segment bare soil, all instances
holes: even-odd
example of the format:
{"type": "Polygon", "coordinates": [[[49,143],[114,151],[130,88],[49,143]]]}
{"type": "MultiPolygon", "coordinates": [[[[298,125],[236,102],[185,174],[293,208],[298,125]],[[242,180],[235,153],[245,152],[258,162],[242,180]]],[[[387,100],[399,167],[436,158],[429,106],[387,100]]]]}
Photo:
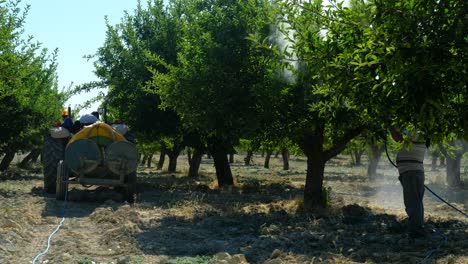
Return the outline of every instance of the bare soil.
{"type": "MultiPolygon", "coordinates": [[[[237,187],[220,191],[216,188],[213,162],[203,158],[200,177],[195,179],[187,178],[187,161],[185,156],[179,158],[179,173],[169,174],[150,168],[140,167],[138,173],[138,195],[135,204],[123,203],[121,194],[110,188],[99,187],[90,188],[70,186],[67,202],[57,201],[53,196],[43,194],[41,169],[38,164],[27,170],[15,168],[0,176],[0,263],[29,263],[47,247],[47,240],[65,215],[63,224],[52,238],[48,253],[38,258],[37,263],[222,263],[427,263],[468,263],[468,219],[439,201],[426,191],[425,202],[427,228],[436,230],[425,239],[411,239],[406,234],[401,187],[397,179],[397,172],[383,160],[378,171],[381,177],[372,182],[367,179],[365,166],[350,166],[347,156],[340,156],[327,163],[325,177],[330,196],[330,208],[320,210],[307,210],[303,208],[301,200],[305,178],[305,159],[301,157],[292,158],[290,171],[282,171],[280,159],[272,158],[270,169],[262,168],[260,156],[255,157],[256,165],[245,167],[242,162],[243,157],[237,156],[232,168],[237,187]]],[[[428,186],[464,212],[468,210],[468,189],[448,187],[442,183],[446,171],[441,167],[434,171],[426,171],[426,182],[428,186]]]]}

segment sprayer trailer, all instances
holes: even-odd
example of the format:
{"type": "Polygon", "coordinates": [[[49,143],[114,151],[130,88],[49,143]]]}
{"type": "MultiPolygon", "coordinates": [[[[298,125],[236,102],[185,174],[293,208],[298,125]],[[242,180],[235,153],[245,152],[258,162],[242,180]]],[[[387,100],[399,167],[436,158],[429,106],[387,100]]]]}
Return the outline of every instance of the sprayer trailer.
{"type": "Polygon", "coordinates": [[[67,136],[61,127],[51,129],[51,133],[45,137],[43,149],[44,188],[47,193],[55,193],[57,200],[64,200],[68,189],[68,184],[73,184],[107,186],[119,187],[122,191],[125,199],[129,202],[133,202],[136,189],[136,174],[138,155],[137,149],[135,145],[127,140],[116,130],[112,126],[99,122],[85,127],[73,136],[67,136]]]}

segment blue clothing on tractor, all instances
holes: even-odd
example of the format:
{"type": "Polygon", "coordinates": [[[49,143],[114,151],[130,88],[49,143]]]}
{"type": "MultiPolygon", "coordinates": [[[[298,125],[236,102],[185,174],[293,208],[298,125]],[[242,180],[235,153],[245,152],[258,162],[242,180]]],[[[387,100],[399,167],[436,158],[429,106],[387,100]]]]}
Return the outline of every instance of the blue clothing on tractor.
{"type": "Polygon", "coordinates": [[[69,130],[71,129],[74,123],[72,119],[70,117],[66,117],[64,121],[61,126],[69,130]]]}

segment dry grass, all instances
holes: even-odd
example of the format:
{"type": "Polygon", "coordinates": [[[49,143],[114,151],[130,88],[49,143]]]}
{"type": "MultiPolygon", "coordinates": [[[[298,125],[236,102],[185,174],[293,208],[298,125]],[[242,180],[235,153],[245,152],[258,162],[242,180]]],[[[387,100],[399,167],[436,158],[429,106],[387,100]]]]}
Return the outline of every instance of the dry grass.
{"type": "MultiPolygon", "coordinates": [[[[331,189],[331,206],[326,209],[304,209],[302,195],[305,177],[305,160],[300,157],[291,160],[291,171],[282,171],[280,159],[271,158],[271,169],[262,168],[260,156],[255,156],[255,166],[243,167],[242,157],[238,157],[232,167],[236,183],[235,188],[219,190],[216,185],[213,163],[204,158],[199,179],[190,179],[185,176],[188,169],[186,158],[181,156],[178,164],[179,172],[170,174],[150,168],[139,168],[138,181],[138,198],[134,205],[123,204],[121,195],[110,189],[92,191],[81,188],[70,192],[72,200],[67,205],[65,224],[53,239],[51,251],[40,260],[55,263],[265,263],[414,263],[423,259],[427,251],[440,242],[443,233],[448,242],[433,256],[437,263],[466,263],[467,233],[468,221],[427,195],[425,199],[428,225],[439,229],[440,234],[422,242],[414,242],[405,237],[403,225],[405,216],[402,206],[401,189],[396,179],[396,172],[383,162],[379,172],[382,176],[377,182],[369,182],[365,176],[365,167],[351,167],[346,156],[331,160],[326,170],[326,186],[331,189]]],[[[59,222],[63,203],[41,193],[41,175],[30,171],[14,169],[7,180],[0,181],[0,263],[27,263],[44,248],[47,237],[59,222]]],[[[466,190],[434,185],[440,193],[466,211],[466,190]]],[[[428,172],[428,182],[433,182],[444,171],[428,172]]]]}

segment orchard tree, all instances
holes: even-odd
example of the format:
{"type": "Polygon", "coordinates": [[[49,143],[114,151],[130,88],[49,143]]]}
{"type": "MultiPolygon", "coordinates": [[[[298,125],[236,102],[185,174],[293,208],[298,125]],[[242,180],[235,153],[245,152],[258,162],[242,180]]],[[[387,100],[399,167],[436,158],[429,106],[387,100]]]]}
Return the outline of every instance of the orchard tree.
{"type": "Polygon", "coordinates": [[[365,152],[366,148],[366,143],[364,139],[365,138],[359,137],[350,141],[346,148],[344,152],[350,155],[352,163],[351,165],[356,166],[361,166],[362,164],[362,156],[365,152]]]}
{"type": "Polygon", "coordinates": [[[68,97],[68,93],[58,91],[56,69],[56,60],[57,50],[50,53],[38,43],[34,43],[33,37],[23,38],[23,24],[26,18],[28,7],[24,10],[20,10],[20,1],[1,1],[0,6],[0,124],[0,152],[5,154],[0,166],[0,170],[7,169],[16,152],[37,149],[41,142],[44,134],[53,121],[59,121],[61,108],[68,97]]]}
{"type": "Polygon", "coordinates": [[[182,132],[178,116],[175,112],[170,109],[163,110],[159,107],[161,103],[159,96],[145,88],[152,75],[150,68],[164,71],[165,69],[155,62],[148,54],[154,54],[169,64],[175,64],[177,53],[177,41],[179,34],[176,8],[169,10],[161,0],[148,1],[146,8],[139,2],[133,14],[126,13],[120,23],[114,26],[107,23],[106,39],[104,45],[100,48],[95,56],[90,56],[90,58],[96,57],[95,66],[95,73],[102,81],[86,84],[78,89],[85,90],[99,88],[108,88],[108,92],[104,99],[104,103],[110,112],[118,119],[124,120],[135,132],[137,138],[143,138],[147,145],[151,139],[158,143],[163,136],[171,142],[172,148],[166,150],[170,160],[169,170],[175,172],[176,160],[182,148],[182,132]]]}
{"type": "Polygon", "coordinates": [[[446,159],[446,181],[449,186],[456,187],[460,186],[462,184],[461,175],[461,167],[462,159],[464,155],[468,150],[468,142],[457,139],[451,139],[447,144],[441,145],[441,150],[444,155],[446,159]]]}
{"type": "Polygon", "coordinates": [[[244,162],[244,166],[248,166],[252,165],[254,152],[259,149],[259,145],[258,143],[254,141],[249,139],[245,139],[241,138],[239,141],[239,144],[236,145],[236,149],[238,149],[238,152],[243,152],[245,153],[244,162]]]}
{"type": "Polygon", "coordinates": [[[326,196],[323,190],[324,170],[326,162],[344,150],[348,142],[364,131],[368,118],[367,113],[362,110],[360,102],[361,98],[360,92],[352,81],[354,77],[346,62],[339,60],[341,54],[361,43],[363,39],[355,36],[355,27],[366,25],[367,21],[361,21],[370,10],[365,6],[352,6],[343,13],[337,8],[324,8],[321,1],[306,2],[298,1],[279,2],[277,4],[279,9],[276,25],[277,32],[274,37],[282,55],[283,65],[293,74],[289,85],[285,85],[282,93],[285,103],[283,118],[283,127],[291,132],[291,139],[297,143],[307,159],[307,172],[304,193],[304,201],[307,206],[326,206],[326,196]],[[355,23],[342,23],[343,16],[353,16],[355,23]]]}
{"type": "Polygon", "coordinates": [[[161,95],[164,105],[175,110],[180,116],[184,125],[199,132],[214,160],[219,187],[233,185],[233,179],[227,155],[239,141],[240,137],[249,131],[255,130],[257,113],[256,108],[256,88],[263,87],[271,74],[265,66],[264,57],[262,53],[253,48],[252,43],[246,38],[251,34],[262,34],[266,36],[269,27],[264,22],[269,20],[269,1],[231,0],[195,0],[191,1],[182,1],[185,6],[183,17],[184,25],[178,56],[178,67],[169,67],[170,75],[160,71],[155,71],[152,87],[161,95]]]}
{"type": "Polygon", "coordinates": [[[367,169],[367,175],[370,180],[374,180],[378,177],[377,170],[379,162],[381,159],[383,151],[389,151],[384,149],[386,146],[385,147],[385,142],[374,137],[369,137],[367,141],[368,147],[367,145],[368,151],[368,160],[369,158],[367,169]]]}
{"type": "Polygon", "coordinates": [[[384,124],[407,128],[411,132],[417,130],[430,139],[442,141],[449,133],[467,137],[467,76],[466,1],[425,1],[421,0],[407,1],[350,1],[348,6],[332,0],[329,6],[323,7],[322,2],[304,3],[297,1],[282,2],[278,27],[288,39],[292,51],[288,59],[297,57],[296,83],[290,89],[305,110],[299,132],[298,143],[308,158],[308,167],[305,191],[305,202],[324,204],[322,192],[323,166],[328,159],[340,152],[349,141],[370,124],[375,125],[374,131],[378,132],[384,124]]]}

